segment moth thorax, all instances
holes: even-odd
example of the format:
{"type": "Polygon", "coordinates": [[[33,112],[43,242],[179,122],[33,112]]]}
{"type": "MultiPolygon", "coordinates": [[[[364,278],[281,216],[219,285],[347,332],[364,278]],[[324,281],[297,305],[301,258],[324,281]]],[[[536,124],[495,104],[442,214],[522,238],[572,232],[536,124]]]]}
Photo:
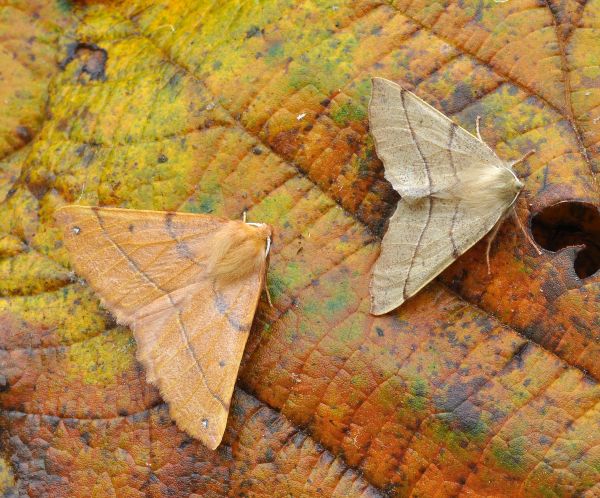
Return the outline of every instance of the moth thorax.
{"type": "Polygon", "coordinates": [[[486,165],[486,168],[472,168],[461,173],[459,181],[447,190],[434,194],[437,198],[456,199],[482,209],[492,209],[500,205],[505,205],[515,199],[523,187],[523,185],[510,168],[501,166],[491,167],[486,165]]]}
{"type": "Polygon", "coordinates": [[[210,249],[211,253],[207,255],[207,269],[210,276],[214,278],[217,283],[228,284],[244,278],[253,273],[260,271],[267,256],[266,252],[267,240],[271,235],[271,228],[265,224],[250,224],[239,221],[230,221],[214,234],[210,249]]]}

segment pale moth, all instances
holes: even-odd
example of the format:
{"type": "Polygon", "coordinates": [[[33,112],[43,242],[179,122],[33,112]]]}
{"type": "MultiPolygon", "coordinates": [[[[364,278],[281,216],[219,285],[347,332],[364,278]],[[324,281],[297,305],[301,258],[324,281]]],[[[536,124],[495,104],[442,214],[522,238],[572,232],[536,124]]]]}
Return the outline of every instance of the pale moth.
{"type": "MultiPolygon", "coordinates": [[[[384,78],[373,78],[372,95],[369,107],[370,130],[374,138],[377,154],[384,164],[386,178],[401,197],[382,242],[380,255],[374,267],[370,288],[372,301],[371,312],[376,315],[384,314],[397,307],[422,288],[484,236],[493,229],[490,243],[504,217],[514,211],[513,207],[524,185],[512,170],[514,165],[524,160],[531,152],[516,161],[503,161],[481,138],[477,120],[477,137],[457,125],[444,115],[409,91],[384,78]]],[[[486,256],[489,264],[489,244],[486,256]]],[[[515,213],[515,220],[522,226],[515,213]]]]}

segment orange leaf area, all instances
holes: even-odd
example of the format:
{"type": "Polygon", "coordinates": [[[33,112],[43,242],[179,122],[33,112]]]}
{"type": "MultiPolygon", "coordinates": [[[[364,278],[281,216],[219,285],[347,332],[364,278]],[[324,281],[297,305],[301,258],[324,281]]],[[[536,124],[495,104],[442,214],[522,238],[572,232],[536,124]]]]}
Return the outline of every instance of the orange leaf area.
{"type": "Polygon", "coordinates": [[[0,93],[13,106],[0,116],[0,419],[1,433],[0,486],[7,494],[38,496],[234,496],[595,496],[600,495],[599,274],[579,275],[574,268],[579,248],[549,247],[539,257],[511,221],[505,222],[492,249],[492,275],[487,274],[484,242],[476,245],[437,280],[393,313],[376,318],[369,314],[368,282],[384,228],[398,198],[384,178],[368,130],[366,112],[372,75],[398,81],[470,131],[481,115],[483,136],[504,160],[516,159],[532,148],[536,153],[516,169],[527,185],[517,210],[523,220],[564,200],[590,207],[582,229],[596,234],[600,146],[600,2],[518,0],[469,2],[397,1],[113,1],[70,4],[63,2],[1,2],[0,32],[3,85],[0,93]],[[213,453],[176,429],[157,391],[146,383],[144,370],[135,361],[135,343],[129,329],[117,326],[84,282],[73,276],[53,215],[57,208],[69,203],[210,213],[238,220],[246,208],[249,218],[275,227],[268,280],[274,309],[261,302],[246,349],[223,444],[213,453]],[[31,131],[19,139],[20,125],[31,131]]]}

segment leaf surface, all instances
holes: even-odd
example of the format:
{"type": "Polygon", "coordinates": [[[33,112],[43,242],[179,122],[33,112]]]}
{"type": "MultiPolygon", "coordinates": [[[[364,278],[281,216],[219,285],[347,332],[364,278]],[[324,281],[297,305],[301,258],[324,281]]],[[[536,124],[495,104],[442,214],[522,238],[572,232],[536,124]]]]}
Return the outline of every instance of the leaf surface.
{"type": "Polygon", "coordinates": [[[600,3],[515,0],[504,2],[263,1],[135,1],[78,4],[12,1],[1,3],[0,42],[18,55],[2,68],[14,111],[0,116],[2,159],[0,167],[0,328],[0,395],[2,438],[0,482],[6,493],[38,495],[159,496],[171,493],[201,496],[594,496],[600,493],[599,274],[581,279],[575,271],[575,247],[537,255],[510,220],[503,225],[492,253],[492,276],[486,274],[484,242],[475,246],[440,278],[390,315],[369,315],[368,283],[386,221],[398,201],[374,153],[366,116],[371,75],[397,80],[470,131],[481,114],[483,136],[504,160],[515,159],[532,148],[537,152],[518,168],[528,191],[517,207],[522,219],[557,202],[574,200],[597,206],[600,126],[600,3]],[[260,305],[244,356],[223,445],[212,453],[176,429],[155,389],[146,384],[144,371],[135,361],[135,343],[129,330],[116,325],[87,286],[73,278],[52,213],[67,203],[211,213],[235,219],[247,208],[250,219],[272,224],[275,229],[268,283],[275,307],[260,305]],[[33,28],[46,37],[38,76],[21,73],[33,28]],[[23,122],[32,130],[30,140],[15,139],[23,122]]]}

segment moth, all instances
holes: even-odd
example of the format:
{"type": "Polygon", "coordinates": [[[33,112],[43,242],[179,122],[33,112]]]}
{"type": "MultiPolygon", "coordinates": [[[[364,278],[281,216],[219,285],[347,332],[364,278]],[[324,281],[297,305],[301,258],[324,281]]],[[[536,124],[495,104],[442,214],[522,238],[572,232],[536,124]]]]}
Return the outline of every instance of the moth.
{"type": "Polygon", "coordinates": [[[477,137],[457,125],[444,115],[409,91],[384,78],[373,78],[369,114],[370,131],[373,135],[377,154],[384,164],[385,177],[401,197],[381,244],[381,252],[375,264],[370,284],[371,312],[376,315],[387,313],[415,294],[460,256],[492,230],[486,254],[489,269],[489,246],[503,220],[511,211],[523,232],[537,250],[512,209],[524,186],[514,172],[513,167],[530,155],[531,151],[516,161],[504,161],[482,140],[477,119],[477,137]]]}
{"type": "Polygon", "coordinates": [[[168,403],[171,416],[179,427],[211,449],[215,449],[220,443],[226,426],[231,398],[242,355],[265,280],[272,230],[267,224],[230,220],[209,215],[77,206],[66,206],[56,211],[56,221],[63,230],[63,239],[75,271],[87,281],[119,323],[132,328],[137,345],[137,357],[145,368],[147,380],[158,387],[162,396],[168,403]]]}

